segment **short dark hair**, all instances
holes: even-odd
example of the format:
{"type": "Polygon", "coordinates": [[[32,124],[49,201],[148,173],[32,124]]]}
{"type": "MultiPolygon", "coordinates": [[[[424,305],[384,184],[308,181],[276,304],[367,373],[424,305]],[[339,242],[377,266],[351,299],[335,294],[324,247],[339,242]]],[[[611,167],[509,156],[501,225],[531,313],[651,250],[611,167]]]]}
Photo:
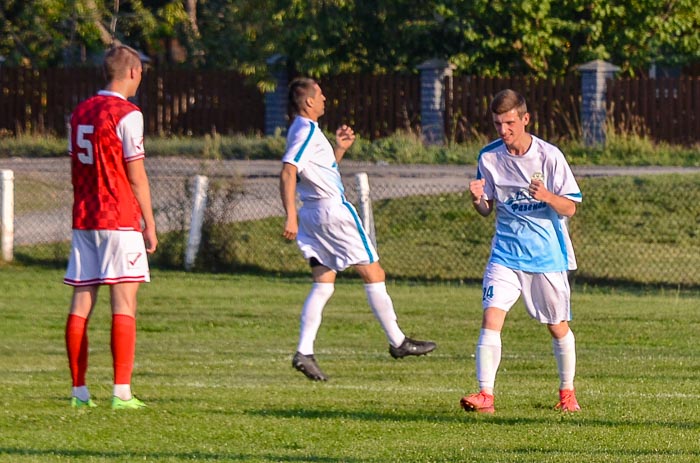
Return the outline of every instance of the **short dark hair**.
{"type": "Polygon", "coordinates": [[[516,109],[519,117],[522,118],[527,112],[527,106],[525,98],[519,93],[510,89],[506,89],[497,93],[494,97],[490,105],[490,109],[494,114],[499,115],[510,111],[516,109]]]}
{"type": "Polygon", "coordinates": [[[317,84],[315,80],[307,77],[297,77],[289,84],[288,103],[294,114],[299,114],[306,98],[313,95],[315,85],[317,84]]]}
{"type": "Polygon", "coordinates": [[[103,63],[103,69],[106,80],[109,82],[115,79],[126,77],[128,71],[132,68],[141,66],[141,59],[139,53],[134,49],[125,45],[114,45],[106,52],[103,63]]]}

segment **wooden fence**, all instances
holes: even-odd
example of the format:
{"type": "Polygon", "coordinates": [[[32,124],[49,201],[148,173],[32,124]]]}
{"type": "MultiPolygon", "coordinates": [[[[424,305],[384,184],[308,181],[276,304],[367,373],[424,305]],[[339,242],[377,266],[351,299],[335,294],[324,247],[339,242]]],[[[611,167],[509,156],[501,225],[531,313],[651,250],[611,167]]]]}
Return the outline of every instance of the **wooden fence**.
{"type": "Polygon", "coordinates": [[[531,117],[529,128],[531,132],[545,139],[576,138],[581,135],[581,125],[579,121],[581,93],[580,78],[571,74],[565,78],[552,80],[538,80],[524,77],[502,78],[485,78],[473,76],[464,76],[446,77],[445,88],[447,96],[445,106],[445,127],[448,139],[460,142],[475,136],[487,136],[496,137],[490,111],[488,107],[492,98],[498,91],[508,88],[518,91],[525,97],[531,117]]]}
{"type": "Polygon", "coordinates": [[[647,136],[654,140],[687,145],[700,143],[700,77],[690,77],[649,79],[643,78],[622,78],[609,81],[607,87],[608,114],[617,130],[647,136]]]}
{"type": "Polygon", "coordinates": [[[416,132],[420,130],[420,79],[418,75],[365,75],[352,74],[324,78],[319,82],[326,97],[326,113],[320,121],[323,128],[335,130],[341,124],[351,125],[357,133],[370,139],[375,139],[387,136],[399,130],[412,131],[416,132]]]}
{"type": "MultiPolygon", "coordinates": [[[[147,134],[166,135],[201,135],[215,131],[225,134],[262,132],[264,125],[264,106],[262,93],[253,85],[248,84],[240,74],[227,71],[209,71],[163,70],[145,69],[143,75],[142,83],[134,100],[141,108],[144,114],[145,130],[147,134]]],[[[0,132],[15,134],[47,134],[62,135],[66,133],[66,125],[73,109],[82,100],[96,93],[105,84],[100,68],[50,69],[35,70],[20,68],[5,68],[0,71],[0,132]]]]}
{"type": "MultiPolygon", "coordinates": [[[[215,131],[222,134],[264,132],[264,94],[234,71],[207,71],[146,69],[135,102],[143,109],[146,133],[154,135],[201,135],[215,131]]],[[[494,94],[504,88],[512,88],[523,93],[527,100],[532,120],[530,127],[533,133],[550,140],[581,137],[580,107],[581,103],[581,85],[579,76],[571,75],[561,79],[541,80],[521,77],[507,78],[489,78],[474,76],[446,77],[444,109],[446,135],[448,140],[460,142],[475,136],[495,138],[488,103],[494,94]]],[[[33,134],[65,135],[68,117],[77,103],[95,93],[104,85],[100,69],[91,68],[30,70],[22,68],[0,68],[0,135],[33,134]]],[[[656,140],[688,145],[700,142],[700,77],[682,77],[673,79],[621,78],[608,81],[607,91],[608,118],[617,130],[644,135],[656,140]]],[[[356,132],[369,139],[376,139],[400,130],[420,131],[420,77],[416,75],[353,75],[328,76],[319,80],[327,98],[326,113],[320,122],[324,128],[332,130],[342,123],[352,125],[356,132]]]]}

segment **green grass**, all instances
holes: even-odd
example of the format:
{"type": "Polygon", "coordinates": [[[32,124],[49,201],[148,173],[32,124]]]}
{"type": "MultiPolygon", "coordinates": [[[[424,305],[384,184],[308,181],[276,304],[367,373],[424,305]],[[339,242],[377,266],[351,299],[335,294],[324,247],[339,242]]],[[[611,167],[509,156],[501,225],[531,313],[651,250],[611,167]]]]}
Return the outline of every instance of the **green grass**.
{"type": "Polygon", "coordinates": [[[700,459],[697,337],[700,327],[700,298],[665,292],[644,293],[574,287],[573,302],[578,350],[577,390],[583,412],[565,416],[551,409],[556,401],[557,377],[546,330],[527,317],[519,303],[510,316],[503,334],[504,354],[497,382],[497,415],[489,416],[468,415],[457,406],[460,396],[475,389],[473,353],[480,321],[480,288],[470,285],[419,285],[388,283],[403,329],[410,335],[437,340],[440,348],[428,357],[391,360],[384,337],[366,305],[361,283],[343,276],[327,309],[317,344],[317,358],[332,380],[323,384],[311,383],[289,366],[297,337],[299,309],[309,288],[308,278],[284,279],[238,275],[154,272],[153,282],[141,288],[134,390],[150,407],[142,411],[115,413],[108,408],[111,385],[107,291],[103,291],[90,326],[91,353],[88,380],[99,409],[79,412],[68,407],[70,385],[62,334],[71,289],[61,284],[63,270],[2,265],[0,288],[7,296],[0,301],[3,317],[0,329],[0,386],[3,390],[0,417],[0,462],[183,462],[187,461],[234,462],[695,462],[700,459]]]}

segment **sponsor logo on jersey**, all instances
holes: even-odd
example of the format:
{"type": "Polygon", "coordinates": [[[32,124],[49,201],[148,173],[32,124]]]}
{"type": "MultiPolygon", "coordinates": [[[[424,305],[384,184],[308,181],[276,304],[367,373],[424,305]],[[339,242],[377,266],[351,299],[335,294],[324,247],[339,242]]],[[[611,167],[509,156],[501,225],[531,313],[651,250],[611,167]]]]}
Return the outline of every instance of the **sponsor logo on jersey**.
{"type": "Polygon", "coordinates": [[[526,190],[520,190],[515,194],[515,198],[510,198],[503,203],[511,209],[512,212],[526,212],[538,210],[547,207],[546,203],[534,200],[526,190]]]}

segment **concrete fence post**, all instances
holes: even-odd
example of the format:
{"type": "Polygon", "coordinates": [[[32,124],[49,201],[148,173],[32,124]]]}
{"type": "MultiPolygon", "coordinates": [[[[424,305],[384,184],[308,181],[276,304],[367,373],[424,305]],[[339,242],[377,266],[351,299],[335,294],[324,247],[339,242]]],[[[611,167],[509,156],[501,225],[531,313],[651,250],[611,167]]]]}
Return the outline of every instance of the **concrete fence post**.
{"type": "Polygon", "coordinates": [[[420,106],[421,126],[422,133],[427,144],[442,144],[445,140],[445,106],[448,95],[446,95],[444,81],[445,77],[452,75],[455,66],[443,60],[437,59],[432,59],[422,63],[417,68],[420,72],[420,84],[421,102],[420,106]]]}
{"type": "Polygon", "coordinates": [[[377,249],[376,237],[372,206],[370,196],[370,188],[367,173],[362,172],[355,175],[357,193],[358,195],[358,205],[360,218],[364,229],[368,233],[373,245],[377,249]]]}
{"type": "Polygon", "coordinates": [[[605,144],[605,136],[607,114],[606,109],[606,81],[613,78],[615,74],[620,68],[608,62],[601,60],[594,60],[579,66],[578,69],[581,73],[581,86],[582,92],[581,117],[584,145],[589,146],[605,144]]]}
{"type": "Polygon", "coordinates": [[[9,262],[13,260],[14,230],[14,174],[12,170],[0,170],[0,223],[1,227],[0,236],[0,244],[2,252],[2,260],[9,262]]]}
{"type": "Polygon", "coordinates": [[[193,198],[189,233],[184,262],[185,269],[189,271],[193,268],[201,241],[204,216],[208,192],[208,187],[209,181],[208,177],[202,175],[198,175],[193,178],[192,191],[192,198],[193,198]]]}
{"type": "Polygon", "coordinates": [[[286,67],[286,60],[282,55],[276,54],[271,57],[267,60],[267,64],[275,80],[276,84],[274,91],[266,92],[264,96],[265,114],[265,135],[274,135],[277,131],[285,132],[287,125],[287,103],[288,77],[286,67]]]}

